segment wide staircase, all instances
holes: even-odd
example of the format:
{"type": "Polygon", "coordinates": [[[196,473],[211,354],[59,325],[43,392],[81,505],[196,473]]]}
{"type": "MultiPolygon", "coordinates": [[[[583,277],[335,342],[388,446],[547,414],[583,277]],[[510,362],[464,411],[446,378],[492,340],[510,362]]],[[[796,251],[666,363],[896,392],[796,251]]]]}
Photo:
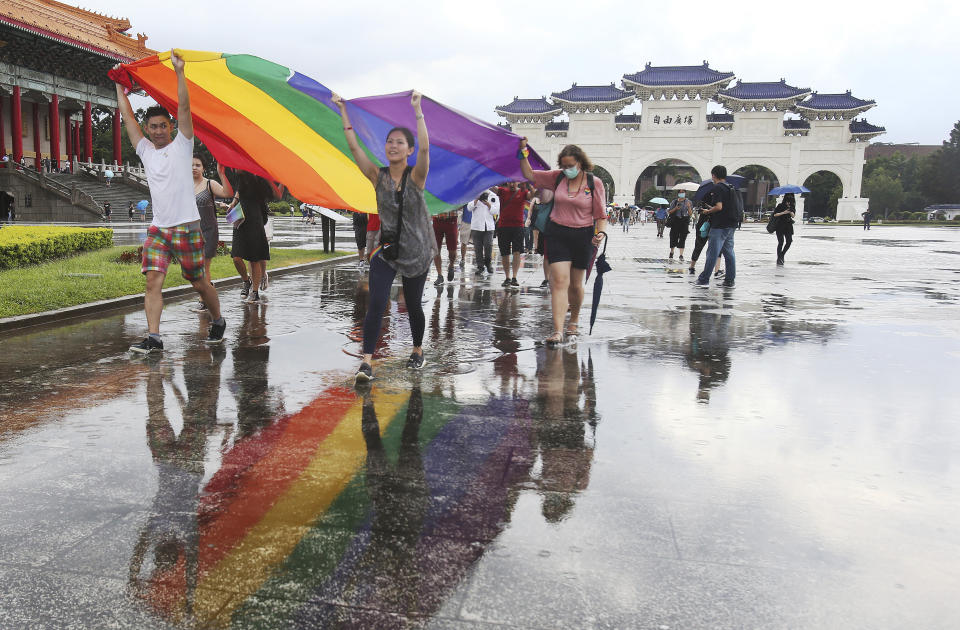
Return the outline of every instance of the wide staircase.
{"type": "MultiPolygon", "coordinates": [[[[142,200],[151,201],[150,193],[131,183],[127,183],[119,177],[115,177],[109,186],[90,175],[84,174],[51,174],[45,174],[45,177],[60,183],[69,188],[75,187],[90,196],[100,208],[102,213],[103,203],[109,200],[114,220],[121,217],[126,218],[128,202],[132,201],[135,205],[142,200]]],[[[148,220],[152,218],[152,201],[146,215],[148,220]]]]}

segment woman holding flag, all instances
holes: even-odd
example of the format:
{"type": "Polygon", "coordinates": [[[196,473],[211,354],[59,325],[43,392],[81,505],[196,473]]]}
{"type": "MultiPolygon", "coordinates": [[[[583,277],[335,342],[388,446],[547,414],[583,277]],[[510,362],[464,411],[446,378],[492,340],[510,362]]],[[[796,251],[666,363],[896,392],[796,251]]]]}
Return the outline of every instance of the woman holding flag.
{"type": "Polygon", "coordinates": [[[424,199],[424,192],[429,166],[429,141],[419,93],[415,91],[410,95],[417,122],[417,136],[405,127],[395,127],[388,132],[385,144],[386,167],[376,167],[361,147],[349,119],[346,103],[335,93],[331,100],[340,110],[345,136],[354,161],[376,189],[377,211],[381,225],[381,244],[370,259],[369,286],[369,300],[363,328],[363,359],[356,375],[357,384],[373,379],[372,358],[380,333],[382,318],[388,304],[390,289],[397,273],[401,274],[405,301],[410,323],[414,347],[407,364],[408,369],[421,369],[424,364],[422,345],[425,327],[425,316],[420,302],[431,263],[437,250],[430,215],[424,199]],[[417,151],[414,167],[408,166],[408,159],[417,151]]]}

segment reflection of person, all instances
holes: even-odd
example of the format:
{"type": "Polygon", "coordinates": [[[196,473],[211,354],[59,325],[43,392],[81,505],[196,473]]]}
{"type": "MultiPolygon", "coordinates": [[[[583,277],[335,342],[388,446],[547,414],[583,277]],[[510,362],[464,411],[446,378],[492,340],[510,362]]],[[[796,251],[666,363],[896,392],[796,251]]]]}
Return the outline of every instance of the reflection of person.
{"type": "MultiPolygon", "coordinates": [[[[184,363],[185,396],[157,369],[151,372],[147,385],[148,419],[146,428],[149,448],[158,476],[158,487],[148,519],[141,531],[133,551],[129,568],[129,585],[136,595],[144,599],[154,608],[172,615],[177,612],[168,609],[170,603],[179,599],[179,594],[163,591],[179,583],[177,571],[184,570],[186,615],[191,615],[198,574],[198,516],[199,494],[204,472],[204,458],[207,441],[215,428],[222,356],[213,356],[213,364],[201,362],[201,355],[184,363]],[[173,388],[184,422],[180,434],[176,433],[166,414],[166,387],[173,388]],[[152,549],[152,574],[148,577],[141,576],[144,561],[152,549]]],[[[209,351],[201,350],[188,353],[209,356],[209,351]]]]}
{"type": "Polygon", "coordinates": [[[268,370],[270,354],[269,339],[267,332],[266,312],[268,307],[264,304],[257,307],[243,309],[243,321],[238,331],[237,345],[232,352],[234,380],[236,388],[236,403],[238,418],[238,439],[252,435],[268,424],[278,415],[281,402],[275,399],[270,390],[268,370]]]}
{"type": "Polygon", "coordinates": [[[538,351],[538,391],[535,400],[540,407],[540,413],[536,414],[535,432],[542,465],[537,485],[542,498],[542,513],[549,522],[559,522],[572,510],[576,495],[588,487],[593,455],[593,447],[586,431],[587,426],[595,427],[597,421],[595,409],[596,393],[591,359],[586,367],[582,366],[576,354],[553,349],[538,351]]]}
{"type": "Polygon", "coordinates": [[[370,261],[369,288],[370,300],[364,324],[363,359],[356,376],[358,383],[373,379],[372,364],[373,352],[379,338],[382,317],[387,308],[392,284],[397,274],[401,275],[414,346],[406,367],[420,370],[424,364],[422,343],[425,327],[425,317],[421,302],[424,287],[436,247],[430,215],[424,198],[425,185],[429,169],[429,140],[419,92],[412,92],[411,103],[417,122],[417,137],[408,128],[394,128],[389,131],[385,140],[385,155],[390,165],[378,168],[361,148],[349,119],[346,103],[337,95],[333,95],[333,101],[339,108],[348,145],[358,167],[375,187],[378,213],[381,222],[382,244],[389,243],[396,250],[389,260],[384,255],[383,244],[370,261]],[[408,167],[408,160],[416,151],[417,155],[414,167],[408,167]]]}
{"type": "Polygon", "coordinates": [[[728,314],[721,314],[711,310],[705,310],[703,305],[691,305],[689,324],[690,336],[689,347],[686,357],[687,365],[700,374],[697,399],[702,403],[709,403],[711,389],[725,382],[729,377],[731,362],[729,356],[729,328],[733,317],[728,314]]]}
{"type": "Polygon", "coordinates": [[[711,226],[708,236],[707,252],[705,260],[704,269],[698,277],[696,284],[701,287],[708,286],[710,277],[719,255],[723,254],[727,274],[723,284],[727,287],[734,287],[736,272],[734,250],[734,235],[739,219],[736,215],[732,195],[740,193],[726,182],[727,171],[723,165],[717,165],[710,171],[714,185],[705,198],[705,207],[700,213],[709,215],[711,226]]]}
{"type": "Polygon", "coordinates": [[[794,231],[793,227],[795,214],[795,197],[793,193],[787,193],[781,203],[776,206],[773,216],[778,218],[775,226],[775,230],[778,243],[777,252],[777,265],[783,265],[785,255],[792,243],[794,231]]]}
{"type": "Polygon", "coordinates": [[[546,249],[549,257],[553,323],[553,331],[546,341],[550,344],[560,344],[566,335],[571,341],[577,337],[580,311],[584,294],[584,280],[594,247],[599,246],[608,223],[604,205],[605,191],[601,178],[592,176],[593,165],[583,150],[575,145],[568,145],[562,149],[558,157],[559,170],[535,171],[531,168],[528,158],[527,142],[525,138],[520,141],[521,170],[526,178],[541,188],[548,187],[556,192],[546,232],[546,249]],[[569,310],[569,322],[564,328],[564,321],[569,310]]]}
{"type": "Polygon", "coordinates": [[[143,118],[147,137],[138,124],[122,85],[117,84],[117,96],[121,114],[128,136],[145,167],[153,204],[153,219],[143,246],[142,271],[146,277],[145,308],[148,325],[148,336],[141,342],[133,345],[129,350],[143,354],[164,350],[159,328],[163,306],[162,288],[169,264],[174,258],[179,260],[183,277],[190,282],[209,308],[212,320],[206,343],[221,343],[226,325],[221,315],[218,293],[204,273],[203,258],[203,242],[199,215],[192,192],[191,161],[193,153],[193,128],[189,91],[184,72],[184,61],[171,51],[170,57],[177,79],[178,111],[178,134],[172,138],[172,121],[169,113],[159,105],[148,108],[143,118]]]}
{"type": "Polygon", "coordinates": [[[671,225],[669,235],[669,248],[670,246],[669,259],[674,258],[674,248],[679,249],[679,260],[684,261],[683,254],[686,240],[689,230],[690,219],[692,211],[692,204],[686,197],[685,191],[679,191],[677,199],[672,202],[668,210],[671,225]]]}

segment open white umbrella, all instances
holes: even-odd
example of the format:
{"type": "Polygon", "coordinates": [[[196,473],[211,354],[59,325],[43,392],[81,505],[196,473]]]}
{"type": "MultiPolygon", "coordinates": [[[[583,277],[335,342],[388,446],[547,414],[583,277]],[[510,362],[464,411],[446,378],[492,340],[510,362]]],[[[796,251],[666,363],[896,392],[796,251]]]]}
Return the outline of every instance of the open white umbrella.
{"type": "Polygon", "coordinates": [[[670,203],[667,199],[660,197],[656,197],[654,198],[649,200],[649,203],[658,204],[662,204],[666,205],[670,203]]]}
{"type": "Polygon", "coordinates": [[[693,182],[684,182],[675,185],[670,188],[670,190],[681,190],[685,191],[694,192],[698,190],[700,184],[693,182]]]}

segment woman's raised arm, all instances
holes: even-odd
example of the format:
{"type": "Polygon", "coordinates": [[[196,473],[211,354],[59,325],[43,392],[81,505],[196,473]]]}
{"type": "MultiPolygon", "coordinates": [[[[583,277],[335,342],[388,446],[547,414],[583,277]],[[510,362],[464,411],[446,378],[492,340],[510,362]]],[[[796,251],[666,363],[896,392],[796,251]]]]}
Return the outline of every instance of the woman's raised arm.
{"type": "Polygon", "coordinates": [[[358,143],[355,132],[350,122],[345,103],[341,97],[334,93],[331,100],[339,108],[343,123],[344,134],[354,159],[361,171],[371,182],[375,187],[379,169],[368,157],[358,143]]]}

